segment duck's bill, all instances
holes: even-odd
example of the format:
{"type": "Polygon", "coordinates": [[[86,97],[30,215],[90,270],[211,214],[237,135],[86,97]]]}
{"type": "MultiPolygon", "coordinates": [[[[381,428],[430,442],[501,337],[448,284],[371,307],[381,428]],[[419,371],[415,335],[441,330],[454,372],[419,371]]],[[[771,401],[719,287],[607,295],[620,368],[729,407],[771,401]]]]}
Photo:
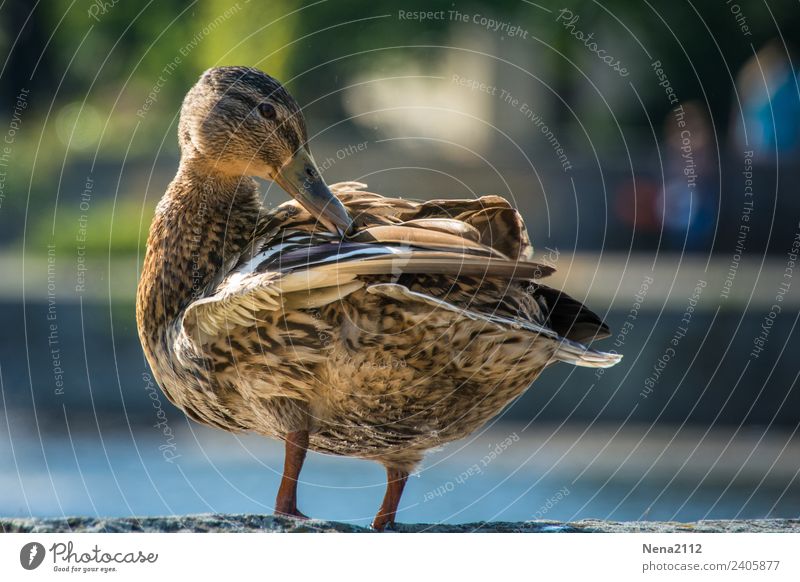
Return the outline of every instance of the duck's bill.
{"type": "Polygon", "coordinates": [[[344,206],[332,193],[322,178],[312,157],[306,150],[302,149],[288,162],[283,166],[275,177],[275,181],[288,193],[300,203],[328,229],[343,236],[351,229],[352,220],[344,206]]]}

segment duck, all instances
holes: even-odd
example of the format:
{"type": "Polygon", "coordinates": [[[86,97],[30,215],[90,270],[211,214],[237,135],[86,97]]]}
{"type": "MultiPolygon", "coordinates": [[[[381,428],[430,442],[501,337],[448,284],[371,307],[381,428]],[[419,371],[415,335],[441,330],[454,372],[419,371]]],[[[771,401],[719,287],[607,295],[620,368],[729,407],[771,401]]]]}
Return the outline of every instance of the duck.
{"type": "Polygon", "coordinates": [[[467,436],[499,414],[528,388],[545,368],[557,362],[600,369],[616,364],[622,356],[588,347],[588,343],[611,335],[608,326],[582,303],[541,281],[555,270],[537,261],[521,214],[502,196],[421,201],[372,193],[359,181],[327,185],[310,151],[308,133],[301,107],[280,82],[254,67],[224,66],[205,71],[184,98],[177,127],[181,159],[175,177],[155,208],[137,290],[136,315],[139,337],[153,375],[168,399],[193,420],[229,432],[251,432],[284,442],[284,466],[274,508],[276,514],[304,520],[297,503],[298,480],[308,451],[371,460],[384,466],[388,485],[371,527],[377,531],[394,528],[403,488],[428,451],[467,436]],[[262,199],[256,178],[277,183],[292,199],[270,208],[262,199]]]}

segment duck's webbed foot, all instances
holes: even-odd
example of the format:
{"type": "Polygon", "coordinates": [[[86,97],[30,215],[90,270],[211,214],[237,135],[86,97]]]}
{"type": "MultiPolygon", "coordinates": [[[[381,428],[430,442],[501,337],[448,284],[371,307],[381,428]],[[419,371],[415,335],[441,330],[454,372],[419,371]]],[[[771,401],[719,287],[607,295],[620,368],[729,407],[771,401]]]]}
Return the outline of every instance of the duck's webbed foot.
{"type": "Polygon", "coordinates": [[[297,488],[298,478],[304,462],[309,442],[309,433],[306,429],[302,431],[288,432],[285,438],[285,461],[283,475],[275,503],[275,514],[298,518],[307,519],[309,518],[297,509],[297,488]]]}
{"type": "Polygon", "coordinates": [[[371,526],[375,531],[381,532],[394,525],[397,509],[409,474],[407,470],[387,467],[387,487],[383,502],[371,526]]]}

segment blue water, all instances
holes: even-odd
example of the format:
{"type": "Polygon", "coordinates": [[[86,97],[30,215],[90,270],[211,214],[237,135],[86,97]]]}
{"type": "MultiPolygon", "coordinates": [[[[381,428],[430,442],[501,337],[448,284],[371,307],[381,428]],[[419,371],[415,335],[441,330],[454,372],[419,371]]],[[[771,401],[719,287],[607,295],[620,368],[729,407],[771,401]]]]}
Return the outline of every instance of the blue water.
{"type": "MultiPolygon", "coordinates": [[[[562,366],[552,368],[489,430],[430,454],[408,485],[399,509],[401,522],[464,522],[480,520],[573,519],[585,518],[694,520],[704,518],[800,516],[800,445],[795,434],[800,394],[793,383],[796,367],[766,355],[742,369],[739,360],[719,367],[738,313],[722,312],[716,320],[720,337],[709,337],[700,357],[695,350],[698,337],[684,339],[680,356],[664,374],[657,392],[643,400],[640,389],[674,330],[674,322],[657,327],[654,313],[642,313],[628,345],[643,346],[643,355],[629,357],[600,377],[593,371],[562,366]],[[482,458],[511,435],[518,437],[485,465],[482,458]]],[[[59,363],[64,371],[63,391],[55,383],[46,304],[27,304],[27,327],[18,302],[0,303],[0,323],[5,330],[26,330],[27,344],[16,334],[0,334],[0,515],[31,516],[95,515],[100,516],[183,514],[204,512],[271,513],[282,465],[282,445],[264,438],[232,435],[192,424],[151,385],[135,330],[131,305],[119,306],[112,334],[108,306],[59,304],[59,363]],[[161,413],[167,420],[169,435],[155,426],[161,413]]],[[[369,462],[311,454],[304,468],[299,493],[301,511],[317,517],[368,524],[384,494],[383,468],[369,462]]],[[[797,339],[788,319],[777,322],[770,336],[776,347],[797,339]]],[[[733,355],[749,350],[750,334],[739,334],[733,355]]],[[[625,313],[610,314],[616,328],[625,313]]],[[[750,315],[750,328],[764,316],[750,315]]],[[[709,321],[698,316],[698,330],[709,321]]]]}
{"type": "MultiPolygon", "coordinates": [[[[702,459],[691,457],[682,449],[657,458],[666,443],[662,436],[649,438],[637,449],[623,442],[624,455],[610,432],[578,439],[579,434],[554,428],[546,432],[501,425],[428,455],[417,475],[410,478],[398,515],[399,522],[465,522],[482,520],[571,519],[589,518],[694,520],[703,518],[794,517],[800,514],[800,486],[787,465],[798,461],[782,455],[771,472],[747,465],[761,454],[757,448],[748,463],[724,461],[706,477],[702,459]],[[677,470],[686,459],[691,470],[677,470]],[[637,484],[654,461],[653,470],[637,484]],[[487,460],[492,450],[501,451],[487,460]]],[[[129,427],[124,419],[109,427],[86,426],[53,432],[64,420],[39,418],[39,426],[10,412],[0,417],[0,515],[25,516],[93,515],[98,516],[159,515],[213,512],[270,514],[282,467],[282,445],[253,435],[232,435],[199,426],[180,417],[170,417],[170,438],[151,425],[136,424],[129,427]]],[[[299,508],[312,517],[368,524],[383,496],[384,472],[373,462],[311,454],[305,465],[299,490],[299,508]]]]}

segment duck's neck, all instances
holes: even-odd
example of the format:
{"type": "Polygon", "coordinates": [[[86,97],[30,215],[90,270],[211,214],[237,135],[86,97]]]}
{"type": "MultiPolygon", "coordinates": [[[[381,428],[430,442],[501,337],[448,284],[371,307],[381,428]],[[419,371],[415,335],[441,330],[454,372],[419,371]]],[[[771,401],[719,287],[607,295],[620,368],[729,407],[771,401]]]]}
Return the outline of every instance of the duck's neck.
{"type": "Polygon", "coordinates": [[[259,219],[263,213],[256,185],[252,179],[218,172],[200,160],[182,160],[178,173],[160,202],[150,229],[145,260],[137,294],[137,319],[142,340],[157,341],[191,301],[201,296],[227,260],[241,252],[252,239],[259,219]]]}

